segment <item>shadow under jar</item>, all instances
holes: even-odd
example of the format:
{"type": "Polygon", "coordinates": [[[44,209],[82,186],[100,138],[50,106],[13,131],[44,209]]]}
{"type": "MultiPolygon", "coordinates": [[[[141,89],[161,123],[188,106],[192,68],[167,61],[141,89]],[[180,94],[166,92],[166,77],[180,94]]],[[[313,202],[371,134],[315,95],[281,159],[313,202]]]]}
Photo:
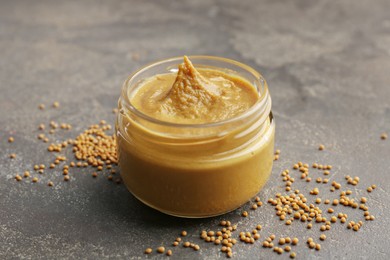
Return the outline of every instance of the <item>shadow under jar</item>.
{"type": "Polygon", "coordinates": [[[119,108],[116,124],[116,134],[119,157],[120,174],[129,191],[143,203],[157,210],[174,216],[198,218],[220,215],[238,208],[258,193],[269,178],[273,166],[275,125],[271,110],[271,99],[266,82],[255,70],[241,63],[224,58],[205,56],[190,56],[196,67],[207,67],[245,78],[255,89],[259,97],[256,103],[243,113],[237,116],[223,121],[201,124],[179,124],[161,121],[143,114],[132,105],[131,98],[140,86],[143,80],[159,74],[176,72],[182,58],[173,58],[154,63],[141,69],[129,77],[124,83],[118,104],[119,108]]]}

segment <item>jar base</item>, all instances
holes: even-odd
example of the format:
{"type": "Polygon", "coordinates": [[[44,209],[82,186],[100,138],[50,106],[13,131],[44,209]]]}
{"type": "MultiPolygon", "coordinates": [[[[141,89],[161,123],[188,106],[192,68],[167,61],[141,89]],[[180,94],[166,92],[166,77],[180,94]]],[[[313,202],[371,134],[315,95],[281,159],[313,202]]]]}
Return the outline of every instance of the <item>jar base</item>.
{"type": "Polygon", "coordinates": [[[145,205],[153,209],[170,216],[183,218],[194,219],[209,218],[219,216],[232,212],[246,204],[249,200],[246,202],[232,209],[230,209],[221,213],[212,214],[202,215],[191,215],[179,214],[172,212],[160,209],[150,204],[136,196],[134,193],[129,190],[129,191],[134,197],[145,205]]]}

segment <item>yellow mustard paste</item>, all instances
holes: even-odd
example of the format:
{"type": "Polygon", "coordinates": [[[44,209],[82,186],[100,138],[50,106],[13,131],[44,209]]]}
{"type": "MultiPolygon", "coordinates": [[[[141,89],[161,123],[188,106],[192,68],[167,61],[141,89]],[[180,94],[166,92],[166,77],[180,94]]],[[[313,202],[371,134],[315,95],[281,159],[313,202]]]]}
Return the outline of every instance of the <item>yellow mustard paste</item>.
{"type": "Polygon", "coordinates": [[[142,85],[132,98],[131,102],[137,109],[145,114],[157,119],[168,122],[194,124],[207,123],[221,121],[238,115],[247,110],[257,101],[259,97],[255,89],[249,82],[242,78],[234,75],[229,75],[225,72],[213,69],[202,68],[197,70],[193,65],[189,59],[185,55],[184,63],[180,64],[177,74],[173,73],[161,74],[154,76],[144,81],[142,85]]]}

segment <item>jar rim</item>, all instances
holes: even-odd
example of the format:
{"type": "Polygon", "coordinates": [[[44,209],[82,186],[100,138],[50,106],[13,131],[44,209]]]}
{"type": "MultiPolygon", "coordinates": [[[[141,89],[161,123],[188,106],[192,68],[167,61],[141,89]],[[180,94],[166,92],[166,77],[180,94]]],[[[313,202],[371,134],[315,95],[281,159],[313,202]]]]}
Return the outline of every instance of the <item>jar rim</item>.
{"type": "Polygon", "coordinates": [[[241,68],[248,72],[254,77],[261,89],[256,88],[257,92],[260,92],[260,99],[246,111],[236,116],[223,120],[214,122],[189,124],[187,123],[177,123],[160,120],[147,115],[138,110],[131,102],[128,94],[128,90],[132,82],[135,77],[153,67],[167,63],[176,61],[181,62],[184,56],[179,56],[152,62],[142,67],[129,75],[123,84],[122,88],[120,101],[125,101],[120,104],[136,115],[152,123],[169,127],[188,128],[204,128],[215,127],[236,122],[251,116],[259,110],[265,111],[267,106],[270,101],[268,87],[267,83],[260,73],[251,67],[240,62],[230,59],[216,56],[198,55],[189,55],[188,58],[194,61],[202,59],[211,60],[230,64],[241,68]]]}

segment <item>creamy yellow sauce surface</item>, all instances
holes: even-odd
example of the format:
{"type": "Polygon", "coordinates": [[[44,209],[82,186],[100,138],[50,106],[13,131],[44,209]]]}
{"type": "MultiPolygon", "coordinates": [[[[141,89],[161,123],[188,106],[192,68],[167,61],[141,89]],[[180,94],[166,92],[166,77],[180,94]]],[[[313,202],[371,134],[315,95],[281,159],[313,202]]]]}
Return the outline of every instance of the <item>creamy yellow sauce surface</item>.
{"type": "Polygon", "coordinates": [[[131,98],[131,102],[133,106],[148,116],[164,121],[177,123],[192,124],[198,124],[222,121],[236,116],[249,109],[259,98],[258,94],[254,88],[249,82],[242,78],[234,75],[230,75],[222,71],[209,68],[202,68],[196,69],[188,58],[185,55],[183,63],[179,65],[178,72],[156,75],[143,81],[136,92],[131,98]]]}

